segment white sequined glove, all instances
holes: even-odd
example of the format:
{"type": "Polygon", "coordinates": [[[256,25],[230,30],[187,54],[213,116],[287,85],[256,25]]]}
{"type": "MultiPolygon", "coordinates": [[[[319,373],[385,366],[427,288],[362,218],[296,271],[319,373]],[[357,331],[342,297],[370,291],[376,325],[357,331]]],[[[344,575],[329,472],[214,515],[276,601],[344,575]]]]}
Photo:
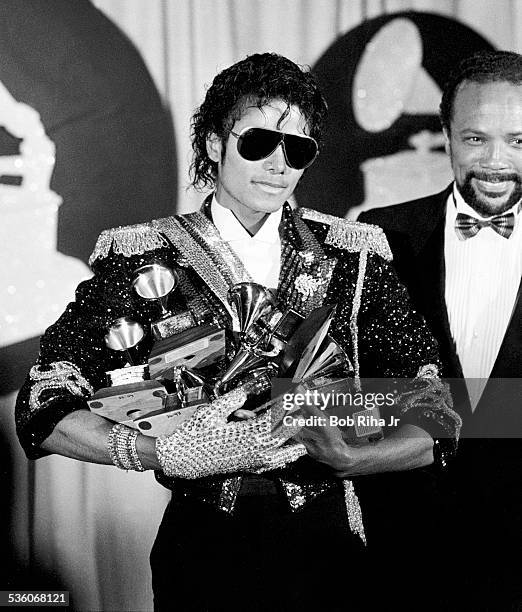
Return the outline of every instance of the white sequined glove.
{"type": "Polygon", "coordinates": [[[271,407],[258,417],[248,420],[227,422],[228,415],[242,407],[248,397],[244,389],[238,388],[215,400],[210,404],[199,408],[190,419],[171,435],[158,437],[156,441],[156,453],[163,471],[167,476],[191,479],[201,478],[209,475],[245,471],[263,471],[280,467],[306,453],[303,446],[297,456],[295,447],[303,445],[292,444],[281,448],[284,443],[298,431],[294,428],[277,427],[277,435],[271,436],[275,424],[279,423],[284,413],[281,402],[273,402],[271,407]]]}
{"type": "Polygon", "coordinates": [[[263,466],[259,468],[248,470],[258,474],[271,470],[281,468],[307,454],[307,450],[304,444],[293,441],[289,441],[281,447],[274,449],[261,451],[260,457],[263,462],[263,466]]]}

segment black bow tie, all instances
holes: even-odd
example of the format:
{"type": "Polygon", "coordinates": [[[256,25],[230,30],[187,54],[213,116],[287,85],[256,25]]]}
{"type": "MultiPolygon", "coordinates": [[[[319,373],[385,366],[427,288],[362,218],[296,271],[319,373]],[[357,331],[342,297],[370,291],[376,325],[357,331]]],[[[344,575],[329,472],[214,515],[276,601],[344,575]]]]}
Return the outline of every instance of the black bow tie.
{"type": "Polygon", "coordinates": [[[456,218],[455,227],[457,234],[461,240],[465,240],[474,236],[484,227],[490,227],[500,235],[508,240],[513,231],[515,222],[515,216],[513,212],[503,214],[487,220],[481,220],[471,216],[462,213],[458,213],[456,218]]]}

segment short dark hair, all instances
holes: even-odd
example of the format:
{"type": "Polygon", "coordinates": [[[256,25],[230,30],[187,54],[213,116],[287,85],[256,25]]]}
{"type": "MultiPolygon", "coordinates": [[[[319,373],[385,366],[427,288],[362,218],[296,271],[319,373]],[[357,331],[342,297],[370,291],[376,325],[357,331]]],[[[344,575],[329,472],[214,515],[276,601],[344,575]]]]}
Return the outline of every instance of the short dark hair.
{"type": "MultiPolygon", "coordinates": [[[[224,142],[235,122],[240,119],[247,104],[253,104],[261,107],[278,98],[289,106],[294,105],[298,107],[306,120],[311,136],[319,142],[324,121],[326,117],[327,105],[314,78],[308,69],[304,69],[283,56],[273,53],[264,53],[251,55],[219,73],[214,79],[206,94],[204,101],[194,114],[191,125],[193,160],[190,168],[193,185],[197,188],[214,187],[218,164],[208,157],[206,143],[208,136],[214,133],[224,142]]],[[[281,119],[289,112],[288,108],[281,119]]]]}
{"type": "Polygon", "coordinates": [[[443,127],[449,131],[453,113],[453,105],[459,88],[463,82],[467,81],[481,83],[500,81],[508,82],[517,85],[522,84],[522,54],[506,51],[480,51],[462,60],[451,73],[444,89],[440,106],[440,119],[443,127]]]}

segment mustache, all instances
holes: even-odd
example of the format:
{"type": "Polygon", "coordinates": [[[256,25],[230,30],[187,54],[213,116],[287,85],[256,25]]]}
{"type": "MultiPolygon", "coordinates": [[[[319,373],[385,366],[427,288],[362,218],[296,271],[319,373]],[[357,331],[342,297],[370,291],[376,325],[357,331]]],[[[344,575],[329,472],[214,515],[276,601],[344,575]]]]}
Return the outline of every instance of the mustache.
{"type": "Polygon", "coordinates": [[[516,183],[521,184],[521,179],[520,175],[514,172],[505,173],[482,171],[470,171],[466,177],[467,182],[473,178],[478,180],[485,181],[493,183],[498,183],[506,181],[512,181],[516,183]]]}

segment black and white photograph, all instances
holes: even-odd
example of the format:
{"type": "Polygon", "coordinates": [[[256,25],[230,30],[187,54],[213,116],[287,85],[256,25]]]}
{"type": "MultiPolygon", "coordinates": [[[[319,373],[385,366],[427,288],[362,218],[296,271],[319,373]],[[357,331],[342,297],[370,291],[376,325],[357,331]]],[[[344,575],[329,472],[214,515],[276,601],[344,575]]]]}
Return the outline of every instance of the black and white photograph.
{"type": "Polygon", "coordinates": [[[0,381],[0,548],[3,553],[0,607],[59,609],[75,612],[357,612],[361,611],[522,612],[522,0],[1,0],[0,5],[0,381]]]}

